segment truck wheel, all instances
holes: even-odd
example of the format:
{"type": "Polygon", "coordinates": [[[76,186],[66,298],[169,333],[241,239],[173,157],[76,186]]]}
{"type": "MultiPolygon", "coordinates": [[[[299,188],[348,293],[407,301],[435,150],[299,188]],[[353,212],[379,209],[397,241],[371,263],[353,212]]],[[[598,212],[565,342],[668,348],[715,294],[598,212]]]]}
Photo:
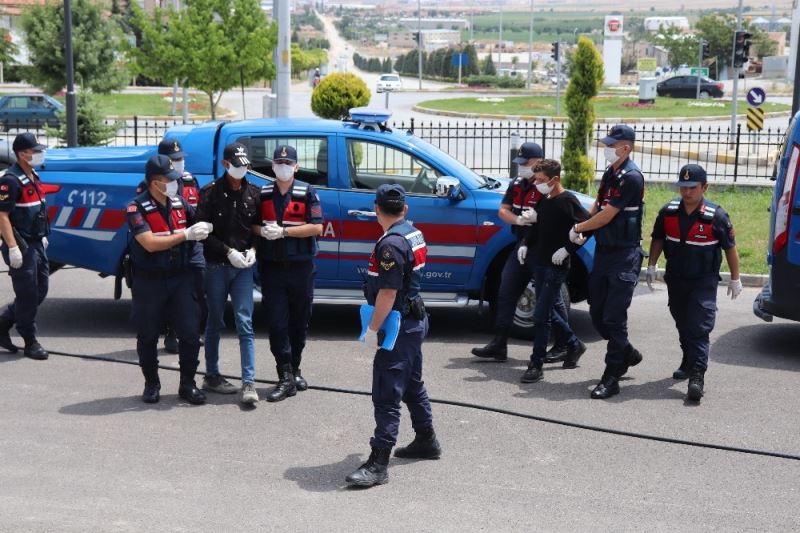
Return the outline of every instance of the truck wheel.
{"type": "MultiPolygon", "coordinates": [[[[510,335],[514,337],[528,340],[532,340],[534,336],[533,319],[533,313],[536,302],[536,296],[534,284],[530,282],[518,301],[513,319],[510,335]]],[[[561,288],[562,297],[564,300],[568,314],[570,309],[570,300],[568,286],[564,283],[561,288]]]]}

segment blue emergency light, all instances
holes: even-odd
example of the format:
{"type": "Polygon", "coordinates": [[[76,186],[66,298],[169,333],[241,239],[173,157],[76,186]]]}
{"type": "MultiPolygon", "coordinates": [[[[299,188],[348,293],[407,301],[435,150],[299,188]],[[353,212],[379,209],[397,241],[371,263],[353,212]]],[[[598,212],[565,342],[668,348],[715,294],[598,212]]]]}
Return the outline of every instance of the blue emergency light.
{"type": "Polygon", "coordinates": [[[363,107],[349,109],[349,112],[351,121],[360,125],[361,126],[372,126],[373,128],[376,126],[384,130],[388,121],[392,114],[391,112],[383,109],[363,107]]]}

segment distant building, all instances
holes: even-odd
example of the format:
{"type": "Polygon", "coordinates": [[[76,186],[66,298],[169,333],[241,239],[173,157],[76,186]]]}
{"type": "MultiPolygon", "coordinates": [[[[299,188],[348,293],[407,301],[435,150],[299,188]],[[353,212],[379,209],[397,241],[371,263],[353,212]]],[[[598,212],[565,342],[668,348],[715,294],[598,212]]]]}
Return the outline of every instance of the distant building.
{"type": "MultiPolygon", "coordinates": [[[[457,45],[461,42],[461,31],[440,29],[427,30],[423,29],[421,47],[428,52],[457,45]]],[[[417,44],[414,38],[415,31],[399,31],[388,34],[388,46],[391,48],[415,48],[417,44]]]]}
{"type": "Polygon", "coordinates": [[[645,31],[652,32],[657,32],[660,27],[669,28],[677,28],[683,31],[689,31],[690,27],[689,22],[687,17],[677,16],[670,17],[666,16],[659,17],[648,17],[644,19],[644,25],[645,31]]]}
{"type": "Polygon", "coordinates": [[[419,27],[424,30],[442,29],[453,30],[461,30],[469,28],[469,23],[466,19],[454,18],[423,18],[420,20],[414,17],[408,17],[399,19],[400,26],[411,30],[415,30],[419,27]]]}

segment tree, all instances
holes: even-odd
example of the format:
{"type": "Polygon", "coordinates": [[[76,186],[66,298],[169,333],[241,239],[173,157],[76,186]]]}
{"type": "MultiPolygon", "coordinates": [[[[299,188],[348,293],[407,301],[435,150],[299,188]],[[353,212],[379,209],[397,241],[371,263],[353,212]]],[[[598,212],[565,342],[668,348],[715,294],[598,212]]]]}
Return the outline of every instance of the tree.
{"type": "MultiPolygon", "coordinates": [[[[709,43],[709,55],[716,58],[720,71],[731,65],[734,33],[736,29],[736,17],[731,14],[710,14],[699,19],[695,25],[695,30],[699,36],[709,43]]],[[[766,33],[746,21],[742,24],[744,29],[752,34],[753,46],[758,53],[758,57],[774,54],[777,45],[769,39],[766,33]]]]}
{"type": "MultiPolygon", "coordinates": [[[[106,145],[114,138],[119,127],[118,123],[106,124],[103,115],[92,94],[89,90],[83,88],[78,91],[76,107],[77,125],[77,140],[78,146],[99,146],[106,145]]],[[[64,147],[67,143],[67,130],[66,111],[61,111],[58,115],[60,123],[59,128],[45,128],[48,134],[57,137],[64,147]]]]}
{"type": "Polygon", "coordinates": [[[141,26],[142,40],[139,53],[134,54],[139,69],[145,70],[154,68],[147,63],[154,63],[152,56],[166,63],[169,56],[171,78],[178,78],[181,83],[195,88],[206,94],[209,100],[212,119],[216,117],[216,108],[223,93],[239,85],[242,77],[245,85],[274,77],[276,69],[270,57],[277,41],[277,28],[275,22],[268,22],[258,0],[185,0],[183,10],[177,12],[171,7],[156,18],[156,14],[138,22],[141,26]],[[164,52],[156,56],[149,55],[151,50],[164,52]]]}
{"type": "Polygon", "coordinates": [[[596,96],[603,81],[604,71],[602,59],[591,40],[585,37],[580,37],[574,55],[571,75],[565,98],[568,117],[568,126],[563,145],[562,167],[564,186],[577,191],[586,192],[594,174],[593,167],[587,156],[587,145],[590,139],[595,116],[592,99],[596,96]]]}
{"type": "Polygon", "coordinates": [[[11,35],[9,31],[5,29],[0,29],[0,64],[1,62],[5,68],[15,63],[15,57],[18,52],[18,47],[11,39],[11,35]]]}
{"type": "Polygon", "coordinates": [[[480,67],[476,49],[474,45],[470,44],[465,46],[463,52],[467,54],[467,63],[463,70],[462,75],[466,76],[479,75],[480,73],[480,67]]]}
{"type": "MultiPolygon", "coordinates": [[[[111,19],[105,17],[100,6],[87,0],[75,0],[72,4],[72,30],[74,66],[76,77],[85,86],[97,92],[108,92],[124,87],[129,76],[115,54],[121,49],[121,33],[117,24],[111,19]]],[[[27,6],[24,11],[21,20],[25,43],[28,50],[31,67],[28,72],[29,81],[47,93],[52,94],[62,90],[66,83],[66,70],[64,54],[64,14],[63,3],[51,1],[47,3],[27,6]]]]}
{"type": "Polygon", "coordinates": [[[667,27],[661,26],[658,32],[653,39],[653,44],[661,47],[668,51],[670,63],[674,68],[681,65],[696,65],[698,58],[698,51],[699,45],[697,36],[687,34],[677,27],[667,27]]]}
{"type": "Polygon", "coordinates": [[[491,53],[487,55],[487,56],[484,62],[483,71],[483,75],[494,76],[498,73],[497,72],[495,66],[492,59],[491,53]]]}
{"type": "Polygon", "coordinates": [[[311,111],[320,118],[341,120],[347,118],[351,108],[364,106],[369,103],[371,94],[364,81],[353,73],[334,73],[325,77],[314,91],[311,98],[311,111]]]}

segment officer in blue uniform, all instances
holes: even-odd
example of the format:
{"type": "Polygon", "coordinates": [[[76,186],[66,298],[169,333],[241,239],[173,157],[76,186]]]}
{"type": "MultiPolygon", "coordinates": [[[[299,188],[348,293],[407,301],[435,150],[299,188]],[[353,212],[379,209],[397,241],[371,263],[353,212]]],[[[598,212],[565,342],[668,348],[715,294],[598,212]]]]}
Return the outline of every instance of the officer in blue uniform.
{"type": "Polygon", "coordinates": [[[422,377],[422,343],[428,331],[428,316],[419,292],[427,251],[424,236],[405,219],[408,209],[405,203],[405,192],[402,186],[394,184],[383,184],[376,191],[375,210],[378,221],[385,233],[377,242],[370,258],[365,293],[367,303],[374,306],[374,312],[362,345],[369,354],[374,356],[372,394],[376,427],[370,443],[371,453],[367,461],[345,478],[348,483],[359,486],[370,486],[387,483],[389,457],[396,442],[400,420],[400,402],[404,402],[409,410],[416,436],[408,446],[396,450],[395,456],[401,458],[438,459],[442,452],[434,431],[430,403],[422,377]],[[392,309],[401,313],[402,320],[394,348],[390,351],[379,348],[379,329],[392,309]]]}
{"type": "Polygon", "coordinates": [[[160,398],[157,349],[158,336],[165,320],[170,321],[178,335],[180,374],[179,396],[193,404],[205,403],[205,396],[196,386],[194,378],[198,363],[200,314],[193,279],[188,273],[194,242],[205,239],[213,229],[213,225],[204,221],[190,226],[195,212],[180,195],[178,188],[179,173],[175,170],[172,161],[166,155],[155,155],[146,162],[145,177],[148,187],[127,206],[126,216],[133,239],[130,245],[132,271],[132,318],[137,330],[137,351],[145,382],[142,398],[145,403],[157,403],[160,398]]]}
{"type": "Polygon", "coordinates": [[[21,133],[13,140],[12,148],[17,160],[0,179],[0,236],[2,240],[0,251],[9,270],[16,299],[0,311],[0,347],[16,354],[17,349],[10,339],[9,331],[14,324],[25,342],[24,355],[32,359],[44,360],[50,357],[37,340],[35,320],[38,308],[48,294],[49,266],[46,252],[48,235],[50,230],[45,201],[40,179],[34,168],[43,164],[46,147],[38,142],[32,133],[21,133]]]}
{"type": "Polygon", "coordinates": [[[606,367],[600,382],[591,393],[593,399],[605,399],[619,393],[619,380],[629,368],[641,362],[643,355],[628,342],[627,314],[639,276],[643,255],[641,247],[641,226],[644,208],[644,178],[637,165],[630,159],[635,139],[634,130],[627,125],[615,125],[601,142],[605,145],[604,155],[609,164],[601,180],[597,200],[590,210],[591,219],[574,225],[568,236],[573,243],[580,244],[585,240],[583,233],[593,232],[596,240],[594,264],[589,280],[589,297],[590,313],[594,326],[603,338],[607,340],[606,367]]]}
{"type": "Polygon", "coordinates": [[[259,202],[261,225],[252,225],[253,232],[260,237],[257,252],[264,306],[269,326],[270,349],[275,358],[279,381],[276,387],[265,398],[271,402],[280,401],[308,388],[300,369],[312,307],[315,271],[314,259],[318,249],[316,239],[323,232],[323,214],[319,198],[313,186],[294,179],[298,169],[296,148],[286,145],[279,145],[274,149],[272,167],[277,180],[262,187],[259,202]]]}
{"type": "Polygon", "coordinates": [[[730,270],[728,293],[733,300],[741,293],[742,285],[739,276],[739,260],[735,242],[735,232],[728,215],[723,208],[705,199],[704,195],[708,188],[706,171],[700,165],[688,164],[680,170],[678,184],[681,196],[662,207],[653,227],[646,280],[650,288],[655,277],[657,261],[663,251],[666,257],[666,273],[664,277],[668,291],[668,305],[678,330],[682,356],[680,367],[672,374],[675,379],[689,379],[687,398],[692,401],[699,401],[704,393],[704,376],[707,369],[710,345],[709,336],[715,324],[717,290],[723,250],[730,270]]]}

